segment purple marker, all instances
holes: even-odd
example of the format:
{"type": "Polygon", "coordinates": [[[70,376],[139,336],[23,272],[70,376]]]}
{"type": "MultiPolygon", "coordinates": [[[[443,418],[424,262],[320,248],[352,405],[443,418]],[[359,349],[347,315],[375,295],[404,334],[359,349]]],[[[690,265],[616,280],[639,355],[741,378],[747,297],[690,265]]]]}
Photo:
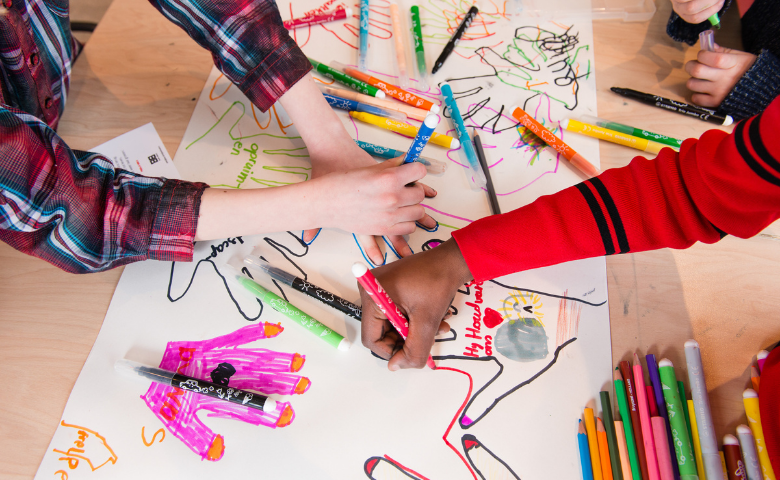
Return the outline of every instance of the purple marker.
{"type": "Polygon", "coordinates": [[[404,158],[404,164],[411,163],[418,160],[424,148],[430,139],[439,122],[439,116],[432,113],[427,115],[418,131],[418,132],[404,158]]]}

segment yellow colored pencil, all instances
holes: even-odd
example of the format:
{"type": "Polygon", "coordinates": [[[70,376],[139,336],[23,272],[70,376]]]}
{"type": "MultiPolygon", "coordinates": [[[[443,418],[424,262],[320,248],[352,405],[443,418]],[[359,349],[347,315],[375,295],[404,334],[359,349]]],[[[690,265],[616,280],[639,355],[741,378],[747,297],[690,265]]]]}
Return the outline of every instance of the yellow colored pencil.
{"type": "Polygon", "coordinates": [[[584,423],[586,428],[593,472],[593,476],[594,480],[603,480],[602,468],[600,459],[598,442],[597,437],[594,413],[592,408],[584,408],[584,423]]]}
{"type": "Polygon", "coordinates": [[[614,425],[616,433],[616,437],[618,446],[619,456],[621,468],[624,480],[632,480],[632,474],[625,436],[625,432],[622,421],[615,420],[614,425]]]}
{"type": "Polygon", "coordinates": [[[657,155],[665,145],[629,135],[613,130],[585,123],[572,119],[565,119],[561,121],[561,126],[566,130],[595,138],[633,148],[657,155]]]}
{"type": "Polygon", "coordinates": [[[694,408],[693,400],[687,400],[691,427],[692,440],[699,480],[706,480],[706,474],[705,474],[699,437],[694,408]]]}
{"type": "MultiPolygon", "coordinates": [[[[419,128],[409,124],[391,119],[370,114],[363,112],[350,111],[349,114],[354,118],[363,122],[370,124],[413,138],[417,135],[419,128]]],[[[450,149],[457,149],[460,145],[459,140],[448,135],[438,134],[434,132],[428,142],[450,149]]]]}
{"type": "Polygon", "coordinates": [[[749,426],[753,433],[755,439],[759,460],[765,480],[776,480],[772,465],[771,465],[765,442],[760,416],[758,395],[753,389],[746,389],[743,394],[743,402],[749,426]]]}
{"type": "Polygon", "coordinates": [[[606,431],[601,418],[596,418],[596,430],[599,449],[599,454],[602,467],[602,473],[604,480],[613,480],[611,462],[606,431]]]}

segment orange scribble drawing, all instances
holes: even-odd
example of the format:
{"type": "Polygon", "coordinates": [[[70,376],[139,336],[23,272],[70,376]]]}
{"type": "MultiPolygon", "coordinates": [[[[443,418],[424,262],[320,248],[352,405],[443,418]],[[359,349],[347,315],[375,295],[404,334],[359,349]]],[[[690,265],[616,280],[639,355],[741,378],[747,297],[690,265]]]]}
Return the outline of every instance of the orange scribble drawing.
{"type": "Polygon", "coordinates": [[[145,446],[149,447],[154,443],[156,439],[158,434],[161,434],[161,437],[158,443],[162,442],[164,440],[165,436],[165,429],[163,428],[158,429],[154,434],[151,440],[147,442],[146,438],[145,437],[144,428],[146,427],[142,427],[141,433],[142,435],[142,440],[145,446]]]}
{"type": "Polygon", "coordinates": [[[224,75],[225,74],[220,73],[214,82],[210,91],[209,95],[209,99],[213,101],[218,99],[225,95],[229,89],[230,89],[233,84],[232,82],[228,82],[226,87],[224,91],[219,95],[215,97],[214,96],[214,91],[219,81],[224,75]]]}
{"type": "MultiPolygon", "coordinates": [[[[54,452],[64,455],[57,460],[66,461],[69,469],[74,470],[80,465],[81,461],[86,461],[93,472],[109,463],[115,464],[118,458],[106,441],[106,439],[97,432],[84,427],[68,424],[61,420],[61,426],[74,429],[77,438],[72,442],[74,446],[70,447],[67,451],[53,449],[54,452]]],[[[54,474],[62,472],[66,474],[62,478],[67,479],[67,474],[62,469],[54,474]]]]}
{"type": "Polygon", "coordinates": [[[59,470],[54,473],[55,475],[59,474],[60,476],[60,480],[68,480],[68,475],[66,471],[62,470],[59,470]]]}

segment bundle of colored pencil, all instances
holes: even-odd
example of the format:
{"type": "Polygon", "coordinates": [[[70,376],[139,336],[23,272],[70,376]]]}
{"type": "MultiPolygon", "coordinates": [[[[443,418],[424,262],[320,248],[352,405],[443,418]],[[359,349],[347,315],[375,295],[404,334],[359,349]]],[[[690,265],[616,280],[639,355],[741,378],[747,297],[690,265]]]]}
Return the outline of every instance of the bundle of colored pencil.
{"type": "Polygon", "coordinates": [[[684,346],[692,398],[686,398],[683,382],[677,380],[672,362],[666,359],[657,362],[654,354],[645,355],[645,369],[636,353],[632,366],[626,361],[620,362],[613,375],[615,413],[609,391],[599,392],[603,419],[596,417],[593,408],[586,408],[578,427],[578,439],[584,480],[776,480],[765,447],[758,402],[761,366],[768,353],[764,350],[757,355],[757,366],[751,366],[751,387],[744,391],[743,399],[748,425],[738,425],[736,435],[724,435],[722,451],[718,449],[711,415],[698,344],[690,339],[684,346]],[[646,383],[646,371],[650,382],[646,383]]]}

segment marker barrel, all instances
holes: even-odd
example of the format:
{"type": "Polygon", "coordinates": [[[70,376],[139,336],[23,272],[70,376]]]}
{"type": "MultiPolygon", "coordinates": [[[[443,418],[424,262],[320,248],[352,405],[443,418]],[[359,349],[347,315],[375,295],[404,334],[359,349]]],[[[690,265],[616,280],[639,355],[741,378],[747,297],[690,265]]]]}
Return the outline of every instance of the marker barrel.
{"type": "Polygon", "coordinates": [[[464,17],[462,21],[448,42],[435,62],[431,73],[434,74],[441,68],[448,57],[457,45],[468,27],[469,27],[480,10],[474,5],[472,5],[464,17]]]}
{"type": "Polygon", "coordinates": [[[394,41],[394,45],[396,56],[396,63],[400,86],[406,89],[409,85],[409,77],[407,68],[405,38],[402,17],[400,13],[398,4],[394,1],[390,2],[390,12],[394,41]]]}
{"type": "Polygon", "coordinates": [[[340,97],[329,94],[322,94],[326,100],[332,107],[348,111],[355,111],[369,113],[373,115],[390,118],[400,121],[404,121],[407,117],[400,112],[362,103],[355,100],[340,97]]]}
{"type": "MultiPolygon", "coordinates": [[[[386,118],[360,112],[349,112],[350,116],[361,121],[413,138],[416,137],[419,128],[404,122],[401,122],[386,118]]],[[[428,142],[450,149],[456,149],[460,144],[459,140],[448,135],[438,134],[434,132],[428,142]]]]}
{"type": "MultiPolygon", "coordinates": [[[[405,152],[387,147],[381,146],[358,140],[355,140],[356,144],[362,149],[371,155],[385,160],[397,158],[405,155],[405,152]]],[[[421,156],[416,161],[424,165],[429,174],[439,175],[444,173],[447,167],[446,163],[433,159],[421,156]]]]}
{"type": "Polygon", "coordinates": [[[620,132],[625,134],[670,146],[678,151],[683,141],[683,140],[648,131],[631,126],[611,121],[588,115],[584,115],[578,118],[581,122],[599,126],[603,128],[620,132]]]}
{"type": "Polygon", "coordinates": [[[331,61],[331,67],[337,70],[342,70],[347,74],[363,82],[376,88],[398,100],[416,108],[420,108],[437,114],[440,108],[432,102],[390,83],[372,76],[359,70],[336,61],[331,61]]]}
{"type": "Polygon", "coordinates": [[[316,25],[339,20],[342,20],[352,16],[352,9],[340,6],[334,10],[307,17],[288,20],[283,22],[285,28],[289,30],[303,27],[316,25]]]}
{"type": "Polygon", "coordinates": [[[324,76],[332,79],[340,83],[361,93],[380,98],[385,98],[385,93],[379,89],[353,77],[310,58],[308,59],[317,72],[324,76]]]}
{"type": "Polygon", "coordinates": [[[369,40],[369,17],[370,9],[369,0],[360,0],[359,32],[359,44],[358,67],[360,71],[367,71],[368,40],[369,40]]]}
{"type": "Polygon", "coordinates": [[[355,91],[341,88],[335,88],[318,82],[318,87],[322,92],[343,98],[346,98],[370,105],[380,107],[385,109],[398,111],[408,117],[416,120],[423,121],[430,112],[420,108],[416,108],[404,103],[400,103],[394,100],[377,98],[372,96],[362,94],[355,91]]]}
{"type": "Polygon", "coordinates": [[[688,370],[689,383],[694,404],[696,420],[705,472],[707,480],[723,480],[723,470],[713,424],[699,346],[695,340],[690,340],[685,343],[685,353],[688,370]]]}
{"type": "Polygon", "coordinates": [[[417,61],[418,74],[422,90],[428,90],[428,84],[427,80],[428,76],[421,25],[419,10],[419,6],[415,5],[410,8],[410,13],[412,25],[412,32],[414,43],[415,56],[417,61]]]}
{"type": "Polygon", "coordinates": [[[439,122],[439,118],[438,115],[432,113],[427,116],[420,128],[404,158],[404,164],[411,163],[417,161],[432,135],[439,122]]]}
{"type": "Polygon", "coordinates": [[[698,478],[690,440],[686,424],[683,403],[680,397],[673,365],[667,359],[662,359],[660,363],[659,374],[663,390],[664,399],[667,406],[675,455],[680,474],[682,480],[694,480],[690,477],[698,478]]]}
{"type": "Polygon", "coordinates": [[[451,88],[449,84],[445,83],[441,85],[441,91],[444,97],[446,106],[450,108],[451,119],[457,133],[472,172],[471,179],[473,183],[478,189],[486,186],[486,179],[481,167],[472,143],[465,126],[463,119],[456,102],[451,88]]]}

